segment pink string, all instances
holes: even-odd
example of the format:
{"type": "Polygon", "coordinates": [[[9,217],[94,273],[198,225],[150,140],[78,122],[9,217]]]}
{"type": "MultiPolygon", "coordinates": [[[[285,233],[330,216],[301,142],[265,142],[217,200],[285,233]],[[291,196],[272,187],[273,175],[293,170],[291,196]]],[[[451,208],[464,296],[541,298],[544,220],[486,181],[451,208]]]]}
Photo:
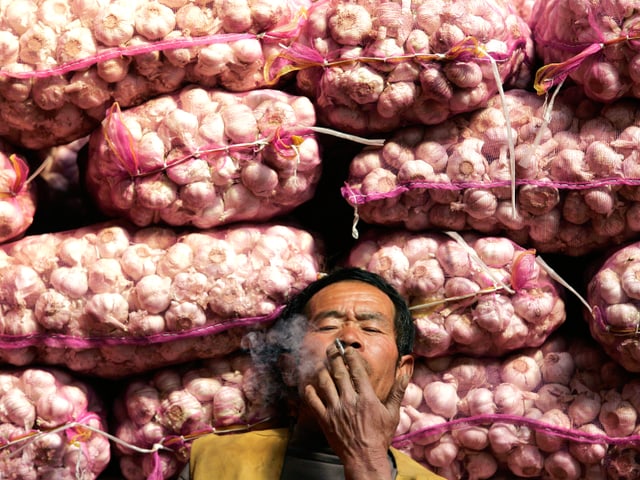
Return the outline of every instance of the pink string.
{"type": "Polygon", "coordinates": [[[164,343],[183,339],[214,335],[235,328],[265,324],[273,321],[284,307],[280,306],[269,315],[234,319],[219,323],[211,324],[185,331],[177,332],[165,332],[146,336],[128,337],[109,337],[103,336],[93,337],[89,336],[83,337],[51,333],[44,333],[29,335],[0,335],[0,348],[14,349],[35,346],[42,346],[63,348],[67,347],[76,348],[89,348],[106,346],[133,345],[142,345],[164,343]]]}
{"type": "Polygon", "coordinates": [[[0,76],[19,79],[42,78],[69,73],[85,69],[102,62],[115,58],[140,55],[145,53],[180,48],[185,48],[220,43],[226,43],[251,38],[258,38],[257,34],[239,33],[229,34],[225,33],[199,37],[191,37],[158,41],[151,43],[120,47],[106,48],[93,56],[69,62],[59,66],[33,71],[6,71],[0,70],[0,76]]]}
{"type": "Polygon", "coordinates": [[[152,460],[153,468],[151,472],[147,477],[147,480],[164,480],[164,476],[162,471],[162,467],[160,457],[157,450],[152,453],[152,460]]]}
{"type": "MultiPolygon", "coordinates": [[[[452,190],[461,190],[471,188],[491,188],[508,187],[512,184],[508,179],[499,181],[475,182],[440,182],[414,181],[401,184],[387,192],[375,192],[367,194],[362,193],[360,189],[352,186],[347,181],[341,189],[342,196],[352,205],[362,205],[377,200],[397,197],[406,192],[417,189],[452,190]]],[[[517,186],[530,185],[553,187],[560,189],[577,190],[591,189],[603,186],[640,186],[640,178],[630,178],[612,177],[591,180],[587,182],[569,182],[550,180],[518,179],[515,182],[517,186]]]]}
{"type": "Polygon", "coordinates": [[[97,64],[114,58],[135,56],[151,52],[210,45],[220,43],[228,43],[246,39],[257,39],[263,43],[277,43],[295,38],[299,35],[305,5],[300,2],[296,2],[290,6],[294,12],[293,17],[289,23],[276,26],[273,30],[259,33],[219,33],[196,37],[186,37],[155,41],[137,45],[131,45],[120,47],[106,47],[92,56],[68,62],[62,65],[31,71],[5,71],[0,68],[0,78],[4,77],[20,79],[43,78],[59,75],[86,69],[97,64]]]}
{"type": "Polygon", "coordinates": [[[640,441],[640,435],[631,435],[624,437],[614,437],[604,434],[590,433],[578,430],[558,426],[534,419],[510,414],[485,414],[455,419],[412,432],[398,436],[394,439],[393,444],[401,447],[411,443],[412,439],[417,439],[436,434],[442,434],[454,430],[474,426],[499,422],[527,426],[538,432],[542,432],[549,435],[581,443],[596,444],[610,444],[620,446],[637,447],[640,441]]]}

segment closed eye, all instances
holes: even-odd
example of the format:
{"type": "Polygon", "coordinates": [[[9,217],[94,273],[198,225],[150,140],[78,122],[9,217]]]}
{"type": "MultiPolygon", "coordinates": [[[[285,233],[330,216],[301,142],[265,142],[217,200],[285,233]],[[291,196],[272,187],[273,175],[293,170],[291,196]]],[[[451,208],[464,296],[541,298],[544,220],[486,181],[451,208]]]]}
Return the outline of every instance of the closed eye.
{"type": "Polygon", "coordinates": [[[334,330],[338,328],[336,325],[323,325],[319,326],[316,326],[315,330],[318,331],[329,331],[334,330]]]}
{"type": "Polygon", "coordinates": [[[381,330],[377,328],[373,327],[367,327],[363,328],[364,331],[372,333],[381,333],[381,330]]]}

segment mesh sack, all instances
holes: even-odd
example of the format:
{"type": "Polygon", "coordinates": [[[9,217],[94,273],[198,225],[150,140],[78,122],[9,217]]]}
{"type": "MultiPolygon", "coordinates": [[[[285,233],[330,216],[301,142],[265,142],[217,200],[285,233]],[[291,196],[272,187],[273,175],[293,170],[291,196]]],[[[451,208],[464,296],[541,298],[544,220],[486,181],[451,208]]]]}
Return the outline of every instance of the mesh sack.
{"type": "Polygon", "coordinates": [[[342,190],[343,197],[354,207],[356,218],[375,225],[400,226],[414,231],[440,229],[458,231],[473,230],[487,234],[508,236],[521,246],[534,248],[541,253],[557,253],[578,256],[619,244],[632,238],[640,231],[638,199],[640,176],[637,145],[639,140],[638,107],[637,102],[622,100],[604,105],[586,98],[577,87],[547,99],[532,92],[514,89],[492,98],[487,107],[474,112],[459,115],[436,126],[408,127],[395,132],[382,147],[366,147],[352,159],[348,178],[342,190]]]}
{"type": "Polygon", "coordinates": [[[314,132],[315,112],[311,102],[304,97],[290,95],[281,91],[264,89],[240,93],[189,86],[177,93],[152,99],[137,107],[121,111],[116,103],[103,121],[103,127],[90,136],[85,183],[99,208],[109,216],[126,218],[139,226],[161,223],[177,226],[186,225],[208,228],[240,221],[264,221],[289,212],[312,197],[321,173],[320,148],[314,132]]]}
{"type": "Polygon", "coordinates": [[[281,224],[239,225],[232,228],[182,233],[159,227],[142,229],[120,224],[107,223],[61,232],[33,235],[4,246],[0,252],[0,300],[1,306],[0,358],[11,365],[28,365],[36,362],[66,366],[74,371],[109,378],[117,378],[189,360],[226,354],[238,348],[247,329],[267,324],[277,315],[289,297],[316,279],[322,260],[320,246],[307,231],[281,224]]]}
{"type": "Polygon", "coordinates": [[[638,475],[638,381],[608,356],[593,339],[554,335],[538,348],[524,349],[499,359],[456,356],[431,360],[419,359],[401,407],[401,420],[393,443],[437,473],[450,480],[466,477],[477,479],[547,478],[552,479],[631,479],[638,475]]]}
{"type": "Polygon", "coordinates": [[[321,123],[340,130],[357,134],[388,132],[409,124],[438,124],[454,114],[480,108],[501,88],[524,87],[530,84],[534,49],[530,28],[509,3],[499,0],[480,2],[452,1],[389,1],[367,0],[352,2],[337,0],[324,0],[312,3],[300,37],[266,65],[273,79],[294,71],[297,88],[315,101],[321,123]]]}
{"type": "Polygon", "coordinates": [[[0,24],[0,134],[20,146],[37,149],[68,143],[90,133],[104,117],[108,107],[115,101],[124,108],[138,104],[154,96],[174,91],[188,83],[222,87],[234,91],[244,91],[266,86],[268,82],[263,72],[266,59],[276,55],[298,35],[302,13],[309,3],[290,0],[225,0],[197,2],[175,1],[113,1],[47,0],[40,2],[29,0],[15,0],[3,3],[0,24]]]}

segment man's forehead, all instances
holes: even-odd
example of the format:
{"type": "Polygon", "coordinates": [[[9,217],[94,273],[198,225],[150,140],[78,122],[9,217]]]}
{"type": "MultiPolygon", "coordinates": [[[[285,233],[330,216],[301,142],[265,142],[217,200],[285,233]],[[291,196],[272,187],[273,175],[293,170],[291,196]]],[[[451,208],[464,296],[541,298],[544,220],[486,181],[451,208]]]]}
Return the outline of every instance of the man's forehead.
{"type": "MultiPolygon", "coordinates": [[[[374,309],[374,310],[364,307],[362,308],[355,308],[353,313],[355,318],[358,320],[374,320],[382,322],[387,322],[391,319],[389,315],[385,313],[374,309]]],[[[329,308],[329,309],[313,312],[312,320],[330,317],[335,317],[339,318],[346,317],[351,309],[341,309],[329,308]]]]}
{"type": "Polygon", "coordinates": [[[308,314],[323,311],[332,311],[343,313],[347,310],[353,310],[357,313],[378,314],[382,316],[393,316],[395,311],[395,306],[387,294],[375,286],[362,281],[352,280],[344,280],[326,286],[314,294],[309,300],[305,309],[308,314]]]}

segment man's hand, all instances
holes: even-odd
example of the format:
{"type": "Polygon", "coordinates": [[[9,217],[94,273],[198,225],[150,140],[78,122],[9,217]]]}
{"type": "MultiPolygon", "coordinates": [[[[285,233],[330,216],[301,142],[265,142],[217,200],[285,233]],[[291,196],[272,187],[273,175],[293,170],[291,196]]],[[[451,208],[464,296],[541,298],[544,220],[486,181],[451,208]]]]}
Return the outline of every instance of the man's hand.
{"type": "Polygon", "coordinates": [[[396,379],[386,400],[382,401],[377,397],[370,382],[365,362],[356,349],[347,346],[343,359],[335,344],[331,344],[327,349],[328,363],[319,371],[315,382],[306,386],[304,392],[304,400],[317,417],[318,422],[331,448],[341,459],[345,467],[346,480],[367,479],[383,479],[387,480],[391,478],[391,468],[388,458],[388,449],[391,444],[399,419],[399,410],[409,379],[406,375],[396,379]]]}

